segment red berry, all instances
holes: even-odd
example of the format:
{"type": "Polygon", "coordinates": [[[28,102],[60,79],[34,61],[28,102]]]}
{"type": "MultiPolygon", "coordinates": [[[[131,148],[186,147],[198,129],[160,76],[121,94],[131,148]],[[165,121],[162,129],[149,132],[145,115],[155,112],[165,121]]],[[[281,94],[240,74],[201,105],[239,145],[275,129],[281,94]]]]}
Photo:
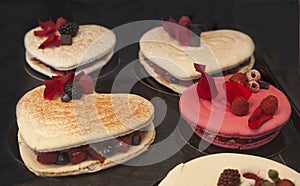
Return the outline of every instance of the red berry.
{"type": "Polygon", "coordinates": [[[77,164],[86,160],[88,156],[87,157],[87,153],[85,149],[83,148],[76,148],[72,149],[68,152],[69,160],[72,164],[77,164]]]}
{"type": "Polygon", "coordinates": [[[247,78],[246,75],[245,75],[242,73],[236,73],[232,75],[229,80],[232,81],[234,81],[238,83],[243,86],[245,86],[246,82],[247,82],[247,78]]]}
{"type": "Polygon", "coordinates": [[[43,164],[55,164],[57,162],[58,156],[58,152],[41,152],[37,154],[37,161],[43,164]]]}
{"type": "Polygon", "coordinates": [[[88,146],[87,148],[87,152],[90,158],[94,160],[100,160],[98,161],[102,164],[105,160],[105,157],[104,157],[93,148],[94,147],[88,146]]]}
{"type": "Polygon", "coordinates": [[[132,141],[131,137],[129,136],[126,136],[118,138],[119,141],[122,141],[126,144],[131,145],[132,141]]]}
{"type": "Polygon", "coordinates": [[[190,27],[192,23],[189,17],[187,16],[182,16],[179,21],[179,25],[186,27],[190,27]]]}
{"type": "Polygon", "coordinates": [[[247,114],[249,111],[249,104],[245,98],[243,97],[238,97],[234,99],[230,107],[231,112],[236,115],[238,116],[242,116],[247,114]]]}
{"type": "Polygon", "coordinates": [[[276,111],[278,108],[278,100],[276,96],[270,95],[268,96],[261,101],[260,105],[262,112],[262,113],[270,115],[273,115],[276,111]]]}
{"type": "Polygon", "coordinates": [[[89,94],[93,93],[94,89],[94,83],[90,76],[89,76],[85,74],[81,76],[79,80],[79,84],[82,88],[84,94],[89,94]]]}
{"type": "Polygon", "coordinates": [[[275,185],[278,186],[295,186],[295,184],[289,180],[287,179],[282,179],[275,185]]]}
{"type": "Polygon", "coordinates": [[[218,179],[217,186],[236,186],[240,185],[240,174],[238,170],[236,169],[231,169],[227,168],[229,169],[224,169],[222,173],[220,175],[218,179]]]}

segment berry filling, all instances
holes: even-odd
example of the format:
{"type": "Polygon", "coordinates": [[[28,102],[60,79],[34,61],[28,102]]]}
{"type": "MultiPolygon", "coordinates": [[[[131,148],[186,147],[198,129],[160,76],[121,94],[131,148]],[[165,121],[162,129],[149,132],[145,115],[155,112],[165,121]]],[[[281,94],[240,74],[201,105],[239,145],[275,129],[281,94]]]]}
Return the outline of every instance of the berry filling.
{"type": "MultiPolygon", "coordinates": [[[[196,82],[200,79],[199,78],[192,80],[181,80],[173,76],[165,70],[158,66],[148,59],[144,57],[144,61],[153,69],[155,73],[159,75],[161,79],[170,83],[176,84],[188,87],[189,86],[190,86],[194,83],[192,82],[196,82]]],[[[242,64],[237,67],[236,68],[235,66],[236,70],[230,71],[231,72],[223,71],[223,75],[227,75],[238,71],[240,68],[249,63],[250,63],[250,57],[246,62],[242,64]]]]}
{"type": "MultiPolygon", "coordinates": [[[[47,64],[36,58],[32,57],[33,58],[30,58],[32,62],[36,65],[42,67],[40,68],[45,68],[49,69],[52,73],[57,75],[59,76],[63,76],[70,72],[71,71],[76,71],[76,66],[74,69],[68,70],[59,70],[47,64]]],[[[80,69],[83,69],[88,68],[94,65],[107,58],[109,54],[107,54],[105,55],[100,58],[95,60],[95,61],[81,65],[80,63],[80,69]]]]}
{"type": "Polygon", "coordinates": [[[48,152],[36,152],[37,156],[37,161],[43,164],[55,164],[60,165],[73,164],[77,164],[87,160],[98,160],[102,164],[108,158],[116,154],[121,153],[125,153],[129,150],[130,146],[136,146],[140,145],[143,137],[144,137],[145,133],[144,131],[135,131],[137,132],[115,139],[109,140],[102,142],[82,146],[60,151],[48,152]]]}
{"type": "Polygon", "coordinates": [[[190,81],[192,80],[181,80],[173,76],[165,70],[161,68],[157,65],[150,61],[149,59],[145,58],[144,57],[144,61],[153,69],[155,73],[159,75],[161,79],[170,83],[176,84],[188,87],[189,86],[190,86],[194,83],[192,82],[197,80],[190,81]]]}
{"type": "Polygon", "coordinates": [[[228,74],[233,74],[237,72],[243,67],[249,65],[251,62],[251,57],[250,57],[247,59],[239,65],[230,69],[226,70],[223,70],[222,72],[223,76],[230,75],[228,74]]]}
{"type": "Polygon", "coordinates": [[[247,138],[229,137],[224,137],[214,134],[208,132],[203,130],[203,129],[197,126],[195,130],[195,132],[200,134],[201,136],[205,136],[209,139],[218,141],[228,143],[245,145],[245,144],[249,144],[258,142],[267,138],[271,136],[276,133],[276,131],[262,136],[261,137],[253,138],[247,138]]]}

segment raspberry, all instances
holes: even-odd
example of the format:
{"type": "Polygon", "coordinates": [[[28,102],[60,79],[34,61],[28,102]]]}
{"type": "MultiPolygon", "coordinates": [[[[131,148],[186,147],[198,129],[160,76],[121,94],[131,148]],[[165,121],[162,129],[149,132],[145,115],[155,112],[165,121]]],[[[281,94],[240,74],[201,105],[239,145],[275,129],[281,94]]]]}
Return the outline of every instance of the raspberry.
{"type": "Polygon", "coordinates": [[[242,116],[247,114],[249,110],[249,104],[245,98],[243,97],[238,97],[234,99],[230,107],[230,111],[234,114],[238,116],[242,116]]]}
{"type": "Polygon", "coordinates": [[[73,149],[72,149],[68,152],[69,160],[72,164],[77,164],[82,162],[86,160],[88,156],[87,157],[87,153],[85,149],[81,148],[75,148],[73,149]]]}
{"type": "Polygon", "coordinates": [[[234,81],[242,85],[242,86],[246,86],[245,85],[247,81],[247,77],[242,73],[236,73],[232,75],[229,80],[232,81],[234,81]]]}
{"type": "Polygon", "coordinates": [[[43,164],[55,164],[57,162],[58,156],[58,152],[40,152],[42,153],[38,153],[37,157],[37,161],[43,164]]]}
{"type": "Polygon", "coordinates": [[[191,22],[190,18],[187,16],[182,16],[179,21],[179,25],[186,27],[190,27],[192,23],[191,22]]]}
{"type": "Polygon", "coordinates": [[[126,144],[131,145],[132,141],[132,138],[128,136],[126,136],[118,138],[119,141],[122,141],[126,144]]]}
{"type": "Polygon", "coordinates": [[[221,174],[218,180],[217,186],[239,186],[240,184],[240,175],[238,171],[239,170],[233,169],[225,169],[221,174]]]}
{"type": "Polygon", "coordinates": [[[278,101],[277,97],[273,95],[270,95],[268,96],[261,101],[260,106],[261,109],[263,114],[273,115],[276,111],[278,108],[278,101]]]}
{"type": "Polygon", "coordinates": [[[295,184],[291,181],[287,179],[283,179],[279,181],[276,185],[277,186],[295,186],[295,184]]]}
{"type": "Polygon", "coordinates": [[[90,76],[89,76],[85,74],[81,76],[79,80],[79,84],[82,88],[83,93],[85,94],[89,94],[93,93],[94,89],[94,83],[90,76]]]}

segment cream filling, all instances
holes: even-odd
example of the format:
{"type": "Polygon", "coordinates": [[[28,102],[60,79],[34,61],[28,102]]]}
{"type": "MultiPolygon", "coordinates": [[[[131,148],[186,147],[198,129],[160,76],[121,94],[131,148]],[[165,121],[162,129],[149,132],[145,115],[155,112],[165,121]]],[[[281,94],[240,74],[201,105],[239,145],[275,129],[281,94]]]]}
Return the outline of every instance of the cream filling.
{"type": "Polygon", "coordinates": [[[36,161],[36,155],[34,151],[25,143],[19,131],[18,135],[18,139],[20,151],[21,156],[27,168],[34,173],[39,176],[60,176],[75,175],[95,172],[101,170],[120,164],[133,158],[137,156],[147,150],[148,146],[154,141],[155,135],[154,124],[152,123],[148,127],[142,140],[140,146],[134,146],[130,147],[126,153],[119,153],[112,156],[106,159],[102,164],[97,160],[91,160],[89,159],[78,164],[55,165],[56,164],[46,165],[42,164],[36,161]]]}
{"type": "Polygon", "coordinates": [[[242,145],[254,143],[258,142],[262,140],[271,136],[277,132],[275,131],[270,133],[256,138],[248,138],[228,137],[223,137],[215,134],[207,133],[209,132],[204,132],[204,130],[199,127],[196,127],[196,131],[200,133],[201,135],[205,135],[208,138],[212,140],[216,140],[221,142],[237,144],[242,144],[242,145]]]}
{"type": "MultiPolygon", "coordinates": [[[[88,154],[88,156],[87,160],[99,160],[101,164],[102,163],[108,158],[113,155],[121,153],[125,153],[133,146],[141,145],[140,144],[142,140],[144,140],[145,133],[142,131],[146,130],[145,128],[140,131],[137,131],[119,138],[108,140],[101,142],[96,143],[82,146],[68,149],[66,149],[59,151],[52,151],[55,152],[59,153],[64,152],[69,152],[70,150],[78,148],[82,150],[87,151],[88,148],[92,148],[97,154],[99,154],[101,159],[96,159],[88,154]],[[138,135],[141,139],[140,143],[136,145],[130,144],[124,144],[130,139],[128,138],[132,139],[132,136],[137,135],[138,135]],[[125,146],[127,146],[128,150],[127,148],[126,152],[118,151],[116,145],[121,142],[123,142],[124,147],[125,146]],[[104,150],[110,146],[111,148],[110,147],[111,154],[104,155],[103,152],[104,150]]],[[[36,152],[35,153],[38,157],[39,152],[34,151],[36,152]]],[[[71,164],[70,161],[69,164],[71,164]]]]}
{"type": "Polygon", "coordinates": [[[63,76],[69,72],[71,71],[75,71],[76,69],[77,68],[79,72],[83,71],[87,74],[88,74],[96,70],[101,68],[106,64],[107,64],[110,59],[111,59],[113,55],[113,51],[92,62],[79,66],[79,67],[70,68],[70,70],[63,70],[55,69],[55,68],[48,65],[43,62],[42,61],[35,58],[30,54],[26,51],[25,55],[27,63],[28,63],[30,67],[39,72],[45,75],[50,77],[55,76],[63,76]]]}

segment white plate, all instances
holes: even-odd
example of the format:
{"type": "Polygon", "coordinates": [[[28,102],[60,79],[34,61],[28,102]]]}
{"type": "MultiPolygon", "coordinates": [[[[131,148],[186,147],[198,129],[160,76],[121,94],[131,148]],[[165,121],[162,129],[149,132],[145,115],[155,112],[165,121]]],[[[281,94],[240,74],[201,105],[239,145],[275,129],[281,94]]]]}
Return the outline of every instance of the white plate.
{"type": "MultiPolygon", "coordinates": [[[[241,175],[246,172],[251,172],[256,174],[264,178],[264,179],[268,178],[267,173],[269,169],[274,169],[278,171],[280,178],[285,178],[289,179],[294,182],[296,186],[300,186],[300,174],[294,170],[284,165],[274,161],[264,158],[256,156],[250,155],[239,154],[229,153],[220,153],[218,154],[208,155],[197,158],[186,163],[179,164],[172,170],[168,174],[162,181],[159,186],[193,186],[197,185],[202,186],[216,186],[219,176],[223,170],[227,168],[238,169],[241,175]]],[[[250,182],[254,180],[242,180],[242,182],[250,182]]]]}

